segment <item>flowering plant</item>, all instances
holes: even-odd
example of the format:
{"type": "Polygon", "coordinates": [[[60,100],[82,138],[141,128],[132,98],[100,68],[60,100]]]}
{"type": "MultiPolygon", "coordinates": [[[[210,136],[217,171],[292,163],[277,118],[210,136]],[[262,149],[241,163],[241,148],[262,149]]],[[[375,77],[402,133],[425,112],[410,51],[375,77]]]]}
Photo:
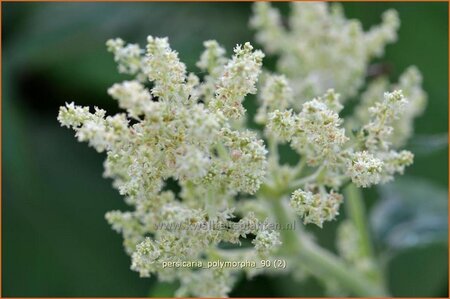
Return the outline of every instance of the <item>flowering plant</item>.
{"type": "Polygon", "coordinates": [[[133,210],[108,212],[105,217],[114,230],[122,234],[126,251],[131,257],[131,268],[143,277],[157,275],[160,281],[180,281],[176,296],[226,297],[242,271],[249,277],[263,273],[289,272],[299,279],[311,274],[320,279],[332,294],[352,294],[360,296],[387,296],[382,270],[371,248],[359,189],[390,181],[413,162],[413,153],[400,149],[411,135],[413,119],[424,110],[426,96],[421,87],[421,75],[415,67],[408,68],[396,84],[390,84],[386,78],[379,78],[369,83],[351,115],[342,117],[343,106],[357,95],[364,83],[370,60],[383,54],[385,45],[395,41],[399,22],[396,12],[391,10],[384,13],[382,24],[364,32],[359,21],[345,19],[340,5],[320,3],[293,3],[288,29],[281,23],[281,14],[267,3],[256,3],[250,24],[257,32],[256,39],[268,54],[278,55],[277,74],[262,69],[264,53],[248,43],[236,46],[232,58],[227,58],[225,50],[215,41],[206,41],[197,66],[204,75],[201,79],[194,73],[189,73],[165,38],[148,37],[145,51],[135,44],[126,44],[121,38],[107,41],[107,50],[113,53],[119,72],[130,75],[134,79],[115,84],[107,92],[125,112],[108,117],[103,109],[77,106],[71,102],[60,108],[58,119],[61,125],[74,129],[77,140],[87,142],[97,151],[106,153],[104,176],[110,179],[133,210]],[[322,226],[336,218],[344,200],[349,206],[349,216],[340,225],[337,236],[338,256],[321,248],[297,221],[301,219],[304,225],[322,226]],[[264,128],[260,133],[246,128],[246,110],[243,103],[248,94],[256,94],[260,106],[254,120],[264,128]],[[300,157],[296,165],[281,164],[278,147],[287,142],[300,157]],[[180,187],[179,193],[166,187],[169,181],[175,181],[180,187]]]}

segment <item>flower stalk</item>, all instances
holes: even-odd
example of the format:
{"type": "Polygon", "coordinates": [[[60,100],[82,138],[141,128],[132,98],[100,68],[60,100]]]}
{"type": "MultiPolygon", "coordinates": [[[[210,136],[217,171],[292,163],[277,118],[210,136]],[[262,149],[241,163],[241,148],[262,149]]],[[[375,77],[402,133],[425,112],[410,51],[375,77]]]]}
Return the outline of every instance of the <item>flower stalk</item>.
{"type": "MultiPolygon", "coordinates": [[[[340,258],[334,254],[316,245],[306,236],[304,231],[288,230],[281,231],[281,238],[283,246],[279,254],[293,256],[314,273],[314,275],[322,280],[327,279],[335,280],[342,286],[351,292],[353,295],[361,297],[385,297],[389,296],[380,280],[375,281],[363,276],[359,273],[351,268],[340,258]]],[[[283,203],[285,198],[267,198],[266,200],[270,205],[278,222],[284,227],[293,221],[297,221],[295,216],[283,203]]]]}

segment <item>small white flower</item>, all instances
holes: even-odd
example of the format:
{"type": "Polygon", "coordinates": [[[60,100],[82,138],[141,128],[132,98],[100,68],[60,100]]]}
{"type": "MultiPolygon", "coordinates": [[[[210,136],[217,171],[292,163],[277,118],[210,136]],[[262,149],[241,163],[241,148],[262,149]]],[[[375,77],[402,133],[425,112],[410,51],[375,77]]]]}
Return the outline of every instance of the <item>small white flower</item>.
{"type": "Polygon", "coordinates": [[[254,120],[258,123],[265,124],[267,120],[267,114],[274,111],[275,109],[279,110],[283,110],[287,109],[293,100],[292,95],[292,91],[285,76],[279,75],[267,75],[258,98],[260,102],[260,106],[254,120]]]}
{"type": "Polygon", "coordinates": [[[292,194],[290,201],[290,205],[303,220],[304,224],[313,223],[322,228],[324,221],[332,221],[339,213],[339,208],[343,199],[342,195],[334,192],[328,193],[319,193],[313,194],[312,192],[299,189],[292,194]]]}
{"type": "Polygon", "coordinates": [[[372,155],[366,151],[353,153],[348,166],[348,174],[351,178],[353,182],[356,186],[365,188],[375,184],[377,184],[381,181],[381,177],[383,166],[383,162],[372,155]]]}
{"type": "Polygon", "coordinates": [[[130,117],[136,119],[147,111],[151,110],[152,103],[151,100],[151,96],[147,89],[143,85],[137,81],[126,81],[119,84],[115,84],[110,88],[108,90],[108,94],[119,102],[119,108],[126,109],[130,117]]]}
{"type": "Polygon", "coordinates": [[[284,111],[275,110],[274,112],[268,114],[268,122],[267,126],[268,134],[281,141],[285,142],[290,141],[295,131],[296,120],[294,118],[292,110],[288,110],[284,111]]]}
{"type": "Polygon", "coordinates": [[[278,247],[282,244],[280,240],[280,235],[277,231],[273,231],[263,230],[259,232],[258,232],[255,239],[251,242],[255,245],[255,249],[263,256],[264,256],[272,252],[278,247]]]}
{"type": "Polygon", "coordinates": [[[384,100],[380,102],[375,103],[375,106],[369,107],[369,111],[371,119],[363,128],[366,135],[366,147],[371,150],[376,151],[377,149],[386,150],[391,146],[390,138],[394,129],[392,126],[393,122],[399,118],[405,106],[408,102],[399,89],[392,92],[386,92],[384,95],[384,100]]]}
{"type": "Polygon", "coordinates": [[[144,69],[143,58],[144,50],[140,48],[138,44],[131,44],[125,45],[125,42],[119,38],[111,39],[106,42],[107,49],[114,54],[114,60],[118,63],[118,72],[127,74],[134,75],[141,81],[143,81],[145,77],[143,73],[144,69]]]}
{"type": "Polygon", "coordinates": [[[132,262],[131,269],[138,271],[141,277],[149,277],[153,267],[153,265],[161,254],[160,250],[158,248],[150,238],[146,238],[144,241],[136,246],[136,250],[132,256],[132,262]]]}

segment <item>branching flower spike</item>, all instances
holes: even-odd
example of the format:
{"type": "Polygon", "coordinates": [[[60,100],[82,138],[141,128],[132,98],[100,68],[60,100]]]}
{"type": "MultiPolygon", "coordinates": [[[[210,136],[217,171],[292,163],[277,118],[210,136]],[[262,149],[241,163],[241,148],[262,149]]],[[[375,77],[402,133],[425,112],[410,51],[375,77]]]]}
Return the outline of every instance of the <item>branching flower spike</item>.
{"type": "Polygon", "coordinates": [[[421,88],[421,74],[415,67],[408,68],[395,85],[382,76],[373,80],[362,94],[352,115],[343,119],[341,112],[349,99],[358,95],[372,58],[383,55],[385,45],[396,40],[399,21],[396,11],[390,10],[383,14],[381,24],[365,32],[358,21],[345,19],[341,6],[322,3],[292,3],[288,29],[284,27],[281,14],[267,3],[256,3],[250,24],[257,30],[256,38],[268,55],[277,54],[279,58],[276,72],[262,69],[264,54],[247,42],[236,46],[230,59],[218,42],[211,40],[204,42],[205,49],[196,65],[204,76],[200,78],[190,72],[169,44],[169,39],[149,36],[145,49],[117,38],[107,41],[107,49],[113,54],[119,72],[131,76],[126,81],[112,85],[107,92],[125,112],[110,116],[100,108],[80,107],[71,102],[60,108],[58,119],[61,125],[73,129],[77,139],[106,154],[104,177],[110,178],[131,209],[127,211],[110,211],[105,216],[113,229],[123,236],[123,244],[131,259],[131,269],[142,277],[157,276],[160,281],[180,283],[176,296],[227,297],[242,272],[249,277],[263,273],[291,273],[295,277],[312,275],[340,294],[363,296],[388,296],[380,275],[375,258],[361,248],[361,231],[351,219],[345,220],[338,234],[339,257],[318,246],[304,229],[302,225],[324,226],[338,216],[341,204],[349,200],[343,189],[357,190],[390,181],[413,163],[413,154],[401,148],[413,133],[413,120],[424,110],[427,95],[421,88]],[[259,106],[254,120],[264,128],[259,132],[245,128],[245,99],[248,94],[255,94],[259,106]],[[280,164],[278,146],[286,142],[299,156],[296,166],[280,164]],[[267,267],[268,261],[278,262],[282,267],[267,267]],[[180,192],[173,191],[169,186],[176,183],[180,192]]]}

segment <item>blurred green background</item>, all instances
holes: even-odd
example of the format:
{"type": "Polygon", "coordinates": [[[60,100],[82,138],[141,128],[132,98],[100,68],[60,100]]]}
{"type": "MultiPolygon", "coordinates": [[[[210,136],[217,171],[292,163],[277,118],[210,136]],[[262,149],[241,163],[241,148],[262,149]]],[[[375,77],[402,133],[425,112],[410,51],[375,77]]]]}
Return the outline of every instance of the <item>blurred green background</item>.
{"type": "MultiPolygon", "coordinates": [[[[2,200],[2,295],[7,297],[20,296],[48,297],[55,296],[170,296],[170,286],[156,286],[153,279],[140,279],[137,274],[129,270],[130,261],[122,249],[121,237],[110,229],[103,216],[110,209],[127,209],[120,196],[111,186],[111,182],[102,178],[102,155],[75,140],[71,131],[60,127],[56,119],[58,107],[68,101],[74,101],[78,104],[103,107],[110,113],[118,112],[116,103],[107,96],[106,88],[127,77],[118,74],[111,55],[105,51],[105,41],[112,37],[122,37],[125,41],[143,43],[147,35],[168,36],[172,46],[191,70],[196,70],[195,63],[202,49],[202,41],[215,38],[230,52],[235,44],[253,40],[253,33],[247,26],[251,10],[249,3],[8,3],[2,2],[2,80],[2,165],[3,177],[2,200]]],[[[397,183],[366,191],[366,195],[377,250],[386,269],[390,290],[394,296],[448,296],[448,228],[447,224],[448,162],[447,148],[448,106],[448,3],[393,3],[344,3],[347,16],[361,19],[366,29],[379,22],[382,11],[393,7],[399,11],[402,23],[397,44],[388,46],[383,62],[391,66],[390,76],[394,81],[409,64],[416,64],[424,75],[424,86],[429,96],[428,110],[416,123],[416,135],[408,146],[416,155],[416,162],[397,183]]],[[[325,296],[322,287],[313,278],[299,284],[287,276],[259,277],[239,283],[231,296],[325,296]]],[[[320,230],[314,230],[320,243],[334,251],[334,235],[339,219],[320,230]]],[[[246,102],[250,111],[254,111],[251,98],[246,102]]],[[[288,4],[279,4],[284,13],[288,11],[288,4]]],[[[294,159],[286,152],[285,161],[294,159]]]]}

